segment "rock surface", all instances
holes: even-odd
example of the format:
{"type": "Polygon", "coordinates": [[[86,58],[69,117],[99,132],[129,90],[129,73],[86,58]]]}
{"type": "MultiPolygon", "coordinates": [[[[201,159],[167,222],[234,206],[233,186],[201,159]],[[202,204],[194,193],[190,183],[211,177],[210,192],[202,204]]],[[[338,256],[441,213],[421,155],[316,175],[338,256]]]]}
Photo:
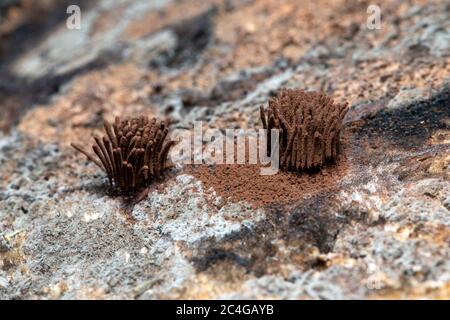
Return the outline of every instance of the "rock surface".
{"type": "Polygon", "coordinates": [[[368,1],[191,0],[119,1],[81,1],[82,23],[80,31],[66,28],[66,1],[29,2],[15,0],[0,8],[0,149],[0,299],[76,299],[231,298],[235,299],[450,298],[450,7],[446,1],[385,1],[381,6],[381,29],[369,30],[366,25],[368,1]],[[154,115],[173,118],[173,129],[190,128],[199,119],[212,128],[261,128],[258,107],[283,86],[323,91],[350,105],[343,134],[343,154],[340,164],[314,174],[282,175],[265,180],[257,175],[248,179],[242,168],[233,169],[237,179],[218,180],[219,172],[178,164],[163,181],[153,184],[138,200],[115,196],[108,188],[104,174],[68,146],[74,139],[85,141],[102,130],[103,119],[112,120],[116,116],[154,115]],[[37,9],[42,14],[29,19],[37,9]],[[276,191],[281,180],[285,187],[276,191]]]}

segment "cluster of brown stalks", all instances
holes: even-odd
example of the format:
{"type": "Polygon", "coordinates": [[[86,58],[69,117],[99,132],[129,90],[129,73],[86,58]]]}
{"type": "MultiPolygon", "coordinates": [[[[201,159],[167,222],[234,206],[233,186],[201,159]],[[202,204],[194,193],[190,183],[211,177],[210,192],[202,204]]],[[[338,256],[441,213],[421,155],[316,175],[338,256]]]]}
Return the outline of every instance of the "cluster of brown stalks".
{"type": "Polygon", "coordinates": [[[270,99],[267,113],[261,105],[260,110],[263,127],[268,130],[267,136],[268,154],[270,154],[271,129],[279,129],[279,141],[280,169],[307,170],[321,167],[327,162],[331,162],[336,160],[340,145],[340,132],[343,120],[348,110],[348,103],[337,104],[329,97],[324,94],[296,89],[283,89],[278,92],[277,96],[270,99]]]}
{"type": "Polygon", "coordinates": [[[172,141],[165,141],[167,136],[169,123],[155,118],[149,120],[148,117],[142,116],[137,118],[121,120],[118,116],[112,125],[107,121],[103,124],[107,135],[102,137],[94,136],[95,143],[91,146],[97,158],[89,152],[84,149],[80,144],[72,143],[71,145],[107,173],[110,185],[121,191],[128,192],[149,185],[153,179],[159,177],[166,166],[166,160],[170,149],[174,142],[172,141]]]}
{"type": "MultiPolygon", "coordinates": [[[[269,106],[266,111],[261,105],[260,114],[264,129],[267,129],[267,154],[271,154],[271,129],[279,129],[279,142],[280,168],[286,170],[307,170],[319,168],[328,162],[335,162],[340,148],[340,133],[343,120],[348,110],[348,103],[337,104],[329,97],[324,94],[296,89],[281,89],[277,95],[269,100],[269,106]]],[[[120,191],[129,192],[148,185],[166,169],[168,153],[174,142],[170,140],[166,141],[169,123],[155,118],[149,119],[143,115],[137,118],[122,120],[117,116],[113,125],[105,121],[104,128],[107,134],[102,137],[94,136],[95,142],[92,146],[95,156],[78,143],[70,144],[99,167],[107,174],[110,185],[120,191]]]]}

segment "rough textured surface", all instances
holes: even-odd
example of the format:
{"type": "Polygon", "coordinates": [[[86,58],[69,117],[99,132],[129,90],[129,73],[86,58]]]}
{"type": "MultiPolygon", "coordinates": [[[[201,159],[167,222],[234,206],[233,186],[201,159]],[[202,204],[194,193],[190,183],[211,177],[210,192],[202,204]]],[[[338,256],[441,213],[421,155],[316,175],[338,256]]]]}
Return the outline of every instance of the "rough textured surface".
{"type": "Polygon", "coordinates": [[[142,188],[148,186],[162,175],[163,171],[169,166],[167,159],[171,146],[176,142],[172,141],[164,141],[169,131],[169,123],[156,118],[150,119],[143,115],[138,118],[120,120],[122,118],[116,117],[114,125],[104,120],[104,125],[105,133],[104,137],[94,136],[95,144],[91,145],[95,155],[88,149],[78,143],[71,143],[72,147],[86,156],[86,158],[94,163],[107,174],[110,186],[115,188],[120,193],[133,193],[138,191],[142,188]]]}
{"type": "Polygon", "coordinates": [[[3,130],[0,136],[0,298],[70,299],[75,298],[280,298],[284,299],[359,298],[450,298],[450,7],[446,1],[383,1],[381,30],[366,29],[368,1],[183,0],[120,1],[82,1],[82,30],[67,30],[65,23],[66,1],[15,1],[0,9],[0,125],[3,130]],[[350,103],[342,132],[343,158],[340,166],[327,168],[318,175],[280,176],[267,185],[274,190],[273,196],[257,187],[264,184],[260,176],[248,180],[248,168],[232,167],[236,179],[217,181],[228,169],[220,167],[216,173],[203,166],[190,168],[179,164],[160,182],[135,198],[118,198],[108,192],[107,181],[101,171],[68,146],[73,139],[86,140],[102,131],[103,119],[111,121],[117,116],[171,116],[174,128],[190,128],[196,119],[213,128],[260,128],[259,107],[281,87],[295,87],[323,92],[350,103]],[[281,191],[275,188],[282,181],[289,181],[281,191]]]}

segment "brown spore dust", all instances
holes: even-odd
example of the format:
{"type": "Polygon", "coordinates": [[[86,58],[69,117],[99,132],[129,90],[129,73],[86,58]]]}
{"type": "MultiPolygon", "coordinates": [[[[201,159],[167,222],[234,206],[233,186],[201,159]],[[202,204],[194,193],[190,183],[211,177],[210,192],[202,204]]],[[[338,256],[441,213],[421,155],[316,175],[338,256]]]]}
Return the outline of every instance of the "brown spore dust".
{"type": "Polygon", "coordinates": [[[269,105],[266,111],[261,105],[260,113],[263,126],[267,131],[267,151],[270,156],[271,129],[279,129],[279,144],[280,168],[286,170],[300,171],[320,168],[326,163],[332,163],[336,161],[340,148],[340,133],[343,120],[348,110],[348,103],[335,103],[332,98],[322,93],[305,91],[300,89],[281,89],[276,96],[269,99],[269,105]]]}
{"type": "Polygon", "coordinates": [[[150,119],[144,115],[139,117],[130,119],[122,119],[116,116],[114,124],[104,121],[104,129],[106,134],[102,137],[94,136],[94,143],[92,146],[93,154],[88,151],[81,145],[77,143],[71,143],[71,146],[86,156],[88,160],[93,162],[107,174],[110,186],[119,191],[127,193],[147,186],[160,176],[167,166],[167,159],[169,151],[174,142],[166,139],[169,128],[169,122],[154,118],[150,119]]]}

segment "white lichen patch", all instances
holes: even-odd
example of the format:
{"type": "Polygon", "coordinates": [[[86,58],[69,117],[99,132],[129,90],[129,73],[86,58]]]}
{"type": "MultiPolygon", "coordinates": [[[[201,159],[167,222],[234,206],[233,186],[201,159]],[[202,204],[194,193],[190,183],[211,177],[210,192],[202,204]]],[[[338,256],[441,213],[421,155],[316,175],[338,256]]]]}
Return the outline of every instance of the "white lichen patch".
{"type": "Polygon", "coordinates": [[[201,240],[211,237],[218,239],[238,230],[243,226],[249,226],[265,217],[262,210],[255,211],[243,203],[230,203],[222,205],[220,200],[213,191],[204,192],[202,183],[190,175],[181,175],[176,178],[176,183],[168,187],[161,193],[156,191],[150,194],[146,200],[135,207],[132,214],[140,223],[136,228],[146,225],[147,230],[152,233],[169,238],[173,241],[183,241],[191,245],[201,240]]]}
{"type": "Polygon", "coordinates": [[[292,272],[287,278],[276,275],[268,275],[258,278],[245,281],[242,286],[238,291],[219,296],[218,299],[311,299],[342,299],[345,297],[353,297],[365,289],[363,288],[348,293],[340,281],[336,279],[336,274],[340,273],[344,274],[348,273],[351,269],[340,266],[334,266],[322,272],[310,270],[303,272],[298,270],[292,272]]]}

